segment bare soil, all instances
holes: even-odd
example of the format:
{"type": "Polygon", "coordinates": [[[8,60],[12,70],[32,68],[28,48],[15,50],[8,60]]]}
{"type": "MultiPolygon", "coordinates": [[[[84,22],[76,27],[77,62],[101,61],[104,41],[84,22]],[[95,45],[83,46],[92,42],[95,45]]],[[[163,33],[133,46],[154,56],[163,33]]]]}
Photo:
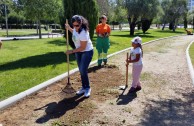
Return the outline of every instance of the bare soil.
{"type": "MultiPolygon", "coordinates": [[[[66,126],[64,125],[72,126],[76,125],[97,126],[146,126],[194,126],[194,91],[187,64],[186,60],[185,51],[190,41],[194,40],[194,36],[181,36],[162,40],[142,46],[144,51],[144,65],[141,77],[142,86],[142,90],[133,94],[128,93],[129,88],[126,91],[118,90],[118,86],[125,84],[125,76],[126,66],[125,68],[126,51],[110,58],[109,59],[108,65],[99,68],[95,66],[91,66],[89,69],[89,76],[91,83],[92,93],[90,98],[86,99],[82,96],[75,96],[74,94],[68,95],[61,92],[61,89],[65,87],[67,83],[67,78],[58,82],[35,94],[0,112],[0,123],[4,126],[27,126],[25,125],[36,126],[42,125],[49,126],[51,125],[56,126],[66,126]]],[[[76,73],[70,76],[72,87],[77,91],[81,86],[81,82],[79,73],[76,73]]],[[[129,87],[131,82],[131,64],[129,67],[129,87]]]]}

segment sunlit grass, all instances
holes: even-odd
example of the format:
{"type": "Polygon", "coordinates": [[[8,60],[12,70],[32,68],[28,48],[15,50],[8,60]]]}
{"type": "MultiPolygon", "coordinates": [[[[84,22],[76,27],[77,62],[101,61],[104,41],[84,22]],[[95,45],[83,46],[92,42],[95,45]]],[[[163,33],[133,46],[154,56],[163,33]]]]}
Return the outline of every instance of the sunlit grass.
{"type": "Polygon", "coordinates": [[[193,65],[194,63],[194,43],[193,43],[190,48],[189,51],[189,52],[191,59],[193,65]]]}

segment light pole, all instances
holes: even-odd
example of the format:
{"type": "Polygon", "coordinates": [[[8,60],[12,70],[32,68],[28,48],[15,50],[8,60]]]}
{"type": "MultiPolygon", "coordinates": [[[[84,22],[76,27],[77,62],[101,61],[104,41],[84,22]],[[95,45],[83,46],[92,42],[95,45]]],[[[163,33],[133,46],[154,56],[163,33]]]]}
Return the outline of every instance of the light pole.
{"type": "Polygon", "coordinates": [[[8,23],[7,10],[6,4],[4,4],[5,6],[5,14],[6,26],[6,32],[8,38],[8,23]]]}

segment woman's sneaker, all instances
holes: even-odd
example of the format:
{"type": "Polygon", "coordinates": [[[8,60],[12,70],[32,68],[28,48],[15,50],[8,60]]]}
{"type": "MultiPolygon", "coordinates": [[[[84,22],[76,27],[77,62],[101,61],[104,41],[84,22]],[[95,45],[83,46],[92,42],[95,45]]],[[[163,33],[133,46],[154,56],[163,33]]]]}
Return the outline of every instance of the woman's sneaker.
{"type": "Polygon", "coordinates": [[[77,95],[81,95],[81,94],[85,93],[85,89],[83,88],[80,89],[80,90],[76,92],[77,95]]]}
{"type": "Polygon", "coordinates": [[[91,93],[91,88],[87,88],[89,89],[85,89],[85,91],[84,95],[87,99],[90,95],[91,93]]]}

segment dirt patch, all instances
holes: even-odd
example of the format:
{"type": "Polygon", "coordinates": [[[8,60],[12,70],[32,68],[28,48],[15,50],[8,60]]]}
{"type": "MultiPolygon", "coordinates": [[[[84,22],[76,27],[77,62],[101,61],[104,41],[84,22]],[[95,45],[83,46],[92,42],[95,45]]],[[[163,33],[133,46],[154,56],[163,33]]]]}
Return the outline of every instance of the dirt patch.
{"type": "MultiPolygon", "coordinates": [[[[89,75],[91,83],[92,92],[91,97],[87,99],[73,95],[72,97],[66,98],[60,95],[61,89],[65,87],[67,80],[66,78],[47,88],[19,102],[15,105],[1,112],[0,119],[0,123],[7,126],[23,126],[30,125],[34,126],[39,125],[69,125],[81,125],[96,126],[100,125],[111,126],[150,126],[167,126],[179,126],[188,125],[194,126],[194,119],[193,121],[194,113],[194,92],[186,61],[185,50],[190,41],[194,40],[194,36],[182,36],[161,40],[143,46],[144,52],[144,57],[143,59],[144,65],[141,77],[142,86],[142,90],[134,94],[128,93],[128,89],[125,91],[118,90],[118,86],[125,84],[125,62],[126,52],[120,54],[110,58],[107,66],[100,67],[92,66],[89,70],[89,75]]],[[[73,88],[77,90],[81,87],[81,82],[79,72],[70,77],[73,88]]],[[[131,82],[131,64],[129,67],[129,85],[131,82]]]]}
{"type": "MultiPolygon", "coordinates": [[[[81,96],[76,96],[72,94],[66,98],[66,96],[62,96],[61,90],[67,83],[67,79],[60,81],[53,85],[46,88],[46,89],[39,92],[19,102],[15,105],[1,112],[0,123],[7,126],[9,125],[12,126],[14,125],[17,126],[33,124],[34,125],[44,124],[77,125],[89,122],[92,114],[98,108],[97,104],[101,103],[109,99],[115,98],[119,95],[118,86],[122,83],[123,77],[120,72],[118,67],[114,65],[107,65],[100,68],[96,66],[90,67],[88,71],[91,84],[92,92],[91,96],[88,100],[81,96]]],[[[78,72],[70,76],[72,87],[77,90],[81,87],[81,82],[79,73],[78,72]]]]}

